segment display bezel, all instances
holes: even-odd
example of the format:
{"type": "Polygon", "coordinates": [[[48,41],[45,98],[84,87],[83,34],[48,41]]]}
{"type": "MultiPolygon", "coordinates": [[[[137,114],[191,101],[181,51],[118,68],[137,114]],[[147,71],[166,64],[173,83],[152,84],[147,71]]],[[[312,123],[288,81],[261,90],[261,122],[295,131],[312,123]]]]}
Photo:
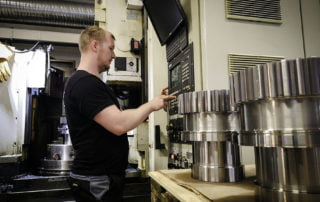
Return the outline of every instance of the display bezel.
{"type": "Polygon", "coordinates": [[[178,30],[178,28],[185,24],[187,24],[187,19],[179,0],[143,0],[143,3],[150,19],[153,26],[155,30],[161,45],[165,45],[171,38],[174,33],[178,30]],[[164,8],[160,7],[164,5],[164,1],[171,1],[166,5],[170,5],[172,6],[167,6],[164,8]],[[167,18],[166,16],[170,14],[171,11],[171,16],[176,16],[176,20],[173,18],[167,18]],[[172,24],[169,29],[165,30],[168,24],[172,24]],[[177,13],[173,13],[174,11],[178,11],[177,13]],[[155,23],[157,22],[162,22],[160,23],[155,23]],[[161,33],[163,32],[164,34],[161,33]]]}

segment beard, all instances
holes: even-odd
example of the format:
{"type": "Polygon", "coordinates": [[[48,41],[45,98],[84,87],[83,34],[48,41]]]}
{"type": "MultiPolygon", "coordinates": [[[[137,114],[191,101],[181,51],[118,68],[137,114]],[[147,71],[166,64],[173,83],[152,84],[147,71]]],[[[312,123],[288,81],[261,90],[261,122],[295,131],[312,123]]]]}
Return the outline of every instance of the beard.
{"type": "Polygon", "coordinates": [[[104,71],[107,71],[108,72],[110,68],[110,66],[104,65],[104,71]]]}
{"type": "Polygon", "coordinates": [[[104,65],[103,65],[99,73],[106,72],[104,71],[108,72],[110,68],[110,66],[104,65]]]}

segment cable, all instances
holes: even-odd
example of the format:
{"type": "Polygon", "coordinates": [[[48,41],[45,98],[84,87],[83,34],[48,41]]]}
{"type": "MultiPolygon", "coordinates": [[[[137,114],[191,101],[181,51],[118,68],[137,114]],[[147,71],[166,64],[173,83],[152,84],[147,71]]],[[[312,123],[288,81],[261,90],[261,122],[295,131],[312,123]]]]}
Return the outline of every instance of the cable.
{"type": "Polygon", "coordinates": [[[32,51],[37,47],[40,42],[39,40],[33,47],[27,50],[21,51],[14,50],[9,47],[8,45],[4,44],[10,51],[17,53],[24,53],[32,51]]]}
{"type": "Polygon", "coordinates": [[[305,36],[304,27],[303,16],[302,5],[301,0],[299,0],[300,17],[301,23],[302,40],[303,44],[303,50],[305,59],[307,57],[306,55],[306,51],[305,36]]]}

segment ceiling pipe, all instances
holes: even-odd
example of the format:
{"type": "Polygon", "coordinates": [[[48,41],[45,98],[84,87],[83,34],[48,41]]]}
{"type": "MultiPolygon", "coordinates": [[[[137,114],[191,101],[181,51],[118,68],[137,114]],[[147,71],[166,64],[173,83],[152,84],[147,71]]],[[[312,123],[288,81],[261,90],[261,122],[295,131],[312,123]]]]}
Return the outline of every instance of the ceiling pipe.
{"type": "Polygon", "coordinates": [[[3,22],[27,24],[53,26],[64,27],[81,28],[95,24],[94,23],[94,0],[89,0],[84,2],[65,0],[0,0],[0,21],[3,22]]]}

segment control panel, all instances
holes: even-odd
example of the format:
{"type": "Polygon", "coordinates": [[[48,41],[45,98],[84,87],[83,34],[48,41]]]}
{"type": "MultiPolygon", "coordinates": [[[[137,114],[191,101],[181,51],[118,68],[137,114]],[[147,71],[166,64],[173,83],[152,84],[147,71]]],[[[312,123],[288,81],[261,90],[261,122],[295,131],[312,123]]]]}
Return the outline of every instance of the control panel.
{"type": "MultiPolygon", "coordinates": [[[[192,91],[194,91],[195,86],[194,85],[194,72],[193,49],[193,45],[192,43],[187,47],[171,61],[168,64],[168,78],[169,94],[172,95],[177,96],[182,93],[192,91]]],[[[169,102],[169,115],[173,115],[178,113],[178,101],[179,100],[175,99],[169,102]]]]}
{"type": "Polygon", "coordinates": [[[183,129],[183,118],[177,118],[173,119],[170,119],[169,121],[169,125],[167,127],[168,136],[171,143],[180,143],[181,141],[181,132],[183,129]]]}
{"type": "MultiPolygon", "coordinates": [[[[191,43],[171,61],[168,64],[168,84],[169,88],[168,90],[170,95],[177,96],[183,93],[195,90],[194,77],[194,69],[193,48],[193,44],[191,43]]],[[[170,100],[168,105],[169,121],[167,128],[168,135],[172,148],[169,150],[172,151],[176,149],[174,147],[178,145],[179,148],[183,144],[189,144],[189,142],[182,141],[181,134],[183,130],[183,116],[178,114],[178,99],[173,99],[175,100],[170,100]]]]}
{"type": "MultiPolygon", "coordinates": [[[[167,126],[167,131],[168,137],[170,141],[169,149],[168,168],[172,168],[176,169],[183,168],[189,168],[192,164],[192,147],[191,142],[186,142],[182,140],[183,122],[183,115],[178,114],[178,99],[173,99],[175,100],[170,100],[168,104],[169,122],[167,126]]],[[[183,93],[195,90],[194,75],[194,65],[193,44],[191,43],[183,49],[168,62],[168,91],[170,95],[177,96],[183,93]]]]}
{"type": "Polygon", "coordinates": [[[185,26],[181,26],[183,27],[180,27],[176,34],[170,39],[166,45],[166,51],[167,61],[169,62],[185,48],[188,44],[188,36],[187,27],[185,26]]]}

